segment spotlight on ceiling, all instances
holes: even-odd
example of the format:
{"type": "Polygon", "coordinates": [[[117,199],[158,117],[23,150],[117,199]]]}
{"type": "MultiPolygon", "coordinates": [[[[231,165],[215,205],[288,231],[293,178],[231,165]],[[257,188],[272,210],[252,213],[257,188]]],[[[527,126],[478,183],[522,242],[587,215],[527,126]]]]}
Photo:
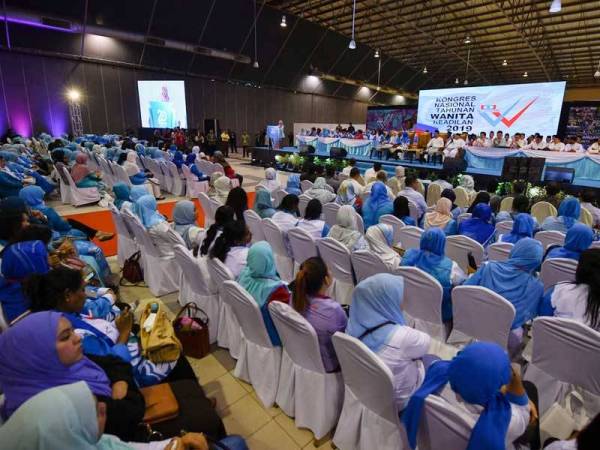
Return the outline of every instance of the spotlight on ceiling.
{"type": "Polygon", "coordinates": [[[286,16],[284,15],[282,15],[281,22],[280,21],[280,26],[284,28],[287,27],[286,18],[286,16]]]}
{"type": "Polygon", "coordinates": [[[78,90],[74,89],[71,89],[67,91],[67,97],[70,101],[75,102],[76,102],[81,98],[81,94],[78,90]]]}
{"type": "Polygon", "coordinates": [[[507,66],[508,64],[507,60],[505,58],[502,63],[502,66],[507,66]]]}
{"type": "Polygon", "coordinates": [[[526,78],[528,77],[528,73],[526,70],[523,74],[523,77],[526,78]]]}
{"type": "Polygon", "coordinates": [[[463,42],[468,45],[469,44],[472,42],[471,38],[467,35],[464,40],[463,42]]]}
{"type": "Polygon", "coordinates": [[[379,58],[380,56],[379,51],[377,48],[374,54],[374,58],[379,58]]]}
{"type": "Polygon", "coordinates": [[[423,74],[427,74],[428,72],[426,65],[423,69],[423,74]]]}
{"type": "Polygon", "coordinates": [[[459,80],[458,76],[455,80],[455,84],[458,85],[459,84],[459,80]]]}
{"type": "Polygon", "coordinates": [[[351,39],[348,46],[349,48],[349,49],[353,50],[356,49],[356,43],[354,39],[351,39]]]}
{"type": "Polygon", "coordinates": [[[556,13],[561,11],[561,0],[553,0],[551,3],[549,10],[550,13],[556,13]]]}
{"type": "Polygon", "coordinates": [[[253,64],[253,68],[257,69],[259,68],[259,64],[257,60],[255,60],[253,64]]]}

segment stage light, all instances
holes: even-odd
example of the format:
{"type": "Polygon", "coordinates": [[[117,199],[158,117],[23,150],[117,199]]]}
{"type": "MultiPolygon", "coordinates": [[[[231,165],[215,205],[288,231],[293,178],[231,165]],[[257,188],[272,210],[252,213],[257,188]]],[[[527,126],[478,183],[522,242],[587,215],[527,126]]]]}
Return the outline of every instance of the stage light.
{"type": "Polygon", "coordinates": [[[467,35],[463,42],[468,45],[469,44],[472,42],[471,38],[467,35]]]}
{"type": "Polygon", "coordinates": [[[424,67],[422,72],[424,73],[422,74],[427,74],[428,72],[428,71],[426,66],[424,67]]]}
{"type": "Polygon", "coordinates": [[[349,49],[353,50],[356,49],[356,43],[354,39],[351,39],[349,43],[349,49]]]}
{"type": "Polygon", "coordinates": [[[550,6],[549,11],[551,13],[556,13],[561,11],[561,0],[553,0],[550,6]]]}
{"type": "Polygon", "coordinates": [[[374,58],[379,58],[380,56],[379,51],[377,48],[374,55],[374,58]]]}
{"type": "Polygon", "coordinates": [[[523,74],[523,77],[526,78],[528,77],[528,73],[526,70],[523,74]]]}
{"type": "Polygon", "coordinates": [[[502,66],[507,66],[508,64],[507,60],[505,58],[502,63],[502,66]]]}
{"type": "Polygon", "coordinates": [[[283,15],[281,20],[280,27],[284,27],[283,28],[287,27],[286,18],[286,17],[287,16],[283,15]]]}
{"type": "Polygon", "coordinates": [[[81,94],[78,90],[74,89],[69,89],[71,90],[67,91],[67,97],[70,101],[75,102],[76,102],[81,98],[81,94]]]}
{"type": "Polygon", "coordinates": [[[353,50],[356,48],[355,35],[355,28],[356,8],[356,0],[353,0],[352,21],[351,35],[351,39],[349,43],[349,49],[353,50]]]}
{"type": "Polygon", "coordinates": [[[315,88],[319,85],[320,79],[315,75],[314,75],[310,74],[312,75],[307,75],[306,79],[306,83],[309,88],[315,88]]]}
{"type": "Polygon", "coordinates": [[[257,69],[259,68],[259,64],[257,60],[255,60],[253,64],[253,68],[257,69]]]}

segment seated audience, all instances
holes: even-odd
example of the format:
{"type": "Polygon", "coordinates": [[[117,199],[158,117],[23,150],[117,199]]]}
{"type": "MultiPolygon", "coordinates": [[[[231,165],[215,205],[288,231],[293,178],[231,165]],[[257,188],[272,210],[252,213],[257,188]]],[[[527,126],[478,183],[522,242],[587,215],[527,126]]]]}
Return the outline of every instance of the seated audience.
{"type": "Polygon", "coordinates": [[[71,176],[77,187],[84,188],[95,187],[102,192],[106,190],[106,188],[102,180],[101,172],[93,172],[87,167],[88,155],[79,151],[76,157],[76,162],[73,166],[70,171],[71,176]]]}
{"type": "Polygon", "coordinates": [[[362,203],[358,196],[357,196],[353,182],[350,180],[345,180],[340,184],[335,201],[339,205],[346,205],[355,206],[358,202],[358,204],[362,204],[362,203]]]}
{"type": "MultiPolygon", "coordinates": [[[[207,181],[211,178],[207,176],[198,168],[196,164],[197,154],[195,153],[191,153],[186,156],[185,165],[189,167],[191,173],[196,176],[198,181],[207,181]]],[[[197,146],[193,147],[197,149],[197,146]]]]}
{"type": "Polygon", "coordinates": [[[336,224],[331,229],[327,237],[329,237],[343,244],[351,252],[359,250],[366,249],[368,245],[363,236],[358,230],[356,219],[356,213],[353,207],[349,205],[343,205],[338,211],[336,218],[336,224]]]}
{"type": "Polygon", "coordinates": [[[127,209],[131,210],[133,204],[131,198],[131,189],[126,183],[122,182],[117,182],[112,186],[113,193],[115,197],[114,202],[115,207],[120,211],[127,209]]]}
{"type": "Polygon", "coordinates": [[[476,194],[476,195],[466,212],[472,214],[475,207],[477,205],[481,203],[489,205],[491,198],[490,194],[485,191],[481,191],[476,194]]]}
{"type": "Polygon", "coordinates": [[[208,255],[217,238],[219,237],[222,232],[225,225],[234,219],[235,213],[231,207],[227,206],[220,206],[215,213],[215,222],[210,226],[206,232],[204,240],[202,242],[200,249],[200,256],[202,257],[208,255]]]}
{"type": "Polygon", "coordinates": [[[356,166],[356,160],[352,158],[346,161],[347,165],[343,168],[342,173],[345,175],[350,176],[350,173],[352,169],[356,166]]]}
{"type": "Polygon", "coordinates": [[[164,199],[161,195],[159,180],[150,173],[140,169],[140,168],[137,164],[137,156],[134,151],[130,151],[125,154],[124,161],[119,163],[125,170],[130,180],[133,185],[145,185],[152,188],[153,195],[158,199],[164,199]]]}
{"type": "Polygon", "coordinates": [[[427,334],[407,326],[401,308],[404,296],[404,281],[402,277],[389,274],[378,274],[361,281],[355,288],[352,295],[352,305],[346,333],[360,340],[384,362],[392,372],[396,406],[400,412],[404,409],[410,397],[419,387],[424,379],[425,371],[422,359],[427,353],[431,339],[427,334]]]}
{"type": "Polygon", "coordinates": [[[336,199],[336,195],[333,190],[326,182],[325,178],[321,177],[317,177],[314,182],[313,186],[304,193],[314,199],[319,200],[321,204],[325,204],[333,201],[336,199]]]}
{"type": "Polygon", "coordinates": [[[417,226],[416,221],[410,216],[410,212],[409,203],[407,198],[403,196],[399,196],[394,199],[393,205],[393,210],[392,214],[399,219],[403,221],[405,225],[410,226],[417,226]]]}
{"type": "Polygon", "coordinates": [[[407,198],[414,203],[417,207],[419,215],[419,219],[424,215],[427,209],[427,205],[425,200],[422,194],[418,190],[419,182],[416,176],[410,175],[405,178],[405,187],[399,192],[398,196],[403,196],[407,198]]]}
{"type": "Polygon", "coordinates": [[[258,191],[259,189],[265,190],[269,192],[273,192],[281,187],[280,183],[277,180],[277,171],[273,168],[267,168],[265,171],[265,179],[261,180],[257,185],[255,189],[258,191]]]}
{"type": "Polygon", "coordinates": [[[453,190],[453,185],[447,181],[449,176],[447,172],[443,169],[442,171],[438,173],[438,179],[434,180],[432,183],[440,186],[442,190],[447,189],[453,190]]]}
{"type": "Polygon", "coordinates": [[[541,226],[542,230],[547,231],[553,230],[565,233],[574,225],[579,222],[579,219],[581,211],[581,207],[579,201],[573,197],[566,197],[560,204],[558,210],[558,217],[550,216],[545,219],[541,226]]]}
{"type": "Polygon", "coordinates": [[[387,182],[388,187],[391,189],[394,196],[397,196],[404,187],[405,172],[405,168],[401,166],[395,166],[395,176],[389,179],[387,182]]]}
{"type": "Polygon", "coordinates": [[[384,224],[377,224],[368,228],[365,237],[366,240],[372,253],[380,257],[387,267],[392,270],[399,266],[401,259],[400,255],[393,249],[393,229],[390,225],[384,224]]]}
{"type": "Polygon", "coordinates": [[[365,228],[367,228],[378,223],[381,216],[392,213],[394,208],[393,204],[388,195],[386,186],[380,182],[376,182],[372,187],[370,196],[363,205],[362,212],[365,228]]]}
{"type": "Polygon", "coordinates": [[[453,217],[451,210],[452,206],[452,202],[446,198],[440,198],[436,204],[435,210],[425,214],[423,222],[423,228],[426,230],[432,228],[439,228],[447,235],[453,235],[457,233],[457,224],[453,217]]]}
{"type": "Polygon", "coordinates": [[[366,186],[366,184],[363,178],[360,174],[359,168],[355,167],[350,171],[349,178],[349,179],[353,184],[355,189],[354,189],[357,194],[358,195],[362,195],[364,187],[366,186]]]}
{"type": "Polygon", "coordinates": [[[594,206],[597,196],[596,198],[595,192],[589,189],[583,191],[581,195],[581,207],[585,208],[591,213],[593,220],[592,226],[595,228],[600,228],[600,208],[594,206]]]}
{"type": "Polygon", "coordinates": [[[366,183],[370,183],[376,176],[377,172],[378,172],[383,169],[382,168],[382,164],[379,162],[375,162],[372,167],[366,170],[364,176],[366,183]]]}
{"type": "Polygon", "coordinates": [[[330,229],[323,219],[321,221],[322,209],[321,203],[318,199],[314,198],[308,202],[305,212],[304,218],[299,220],[298,227],[306,231],[316,240],[327,236],[330,229]]]}
{"type": "Polygon", "coordinates": [[[336,173],[335,169],[332,165],[328,165],[327,167],[326,165],[326,176],[325,178],[328,185],[333,189],[336,194],[338,190],[341,183],[341,182],[337,176],[336,173]]]}
{"type": "Polygon", "coordinates": [[[524,434],[531,419],[533,406],[528,397],[520,377],[511,367],[510,361],[504,349],[497,344],[485,342],[477,342],[468,345],[463,349],[450,361],[438,361],[429,367],[423,383],[410,399],[402,417],[402,421],[406,429],[409,443],[412,449],[416,448],[418,431],[422,421],[425,399],[430,395],[439,395],[454,407],[467,423],[474,423],[467,447],[471,449],[514,449],[513,442],[524,434]]]}
{"type": "MultiPolygon", "coordinates": [[[[0,250],[10,242],[14,241],[19,232],[30,224],[30,218],[28,209],[26,204],[19,196],[12,196],[4,199],[0,200],[0,250]]],[[[40,217],[44,216],[39,212],[38,212],[37,213],[40,217]]]]}
{"type": "Polygon", "coordinates": [[[452,312],[451,291],[453,287],[461,284],[466,280],[466,276],[463,270],[459,267],[457,263],[445,256],[445,251],[446,235],[438,228],[432,228],[425,231],[422,235],[420,241],[420,249],[409,249],[404,255],[401,262],[401,266],[414,266],[433,276],[441,285],[443,289],[442,314],[442,320],[446,322],[452,319],[452,312]]]}
{"type": "Polygon", "coordinates": [[[274,258],[271,246],[265,241],[261,241],[252,245],[249,250],[247,256],[247,264],[241,273],[238,279],[238,283],[252,296],[257,303],[260,309],[272,344],[276,346],[280,346],[281,342],[269,312],[268,307],[269,303],[276,301],[280,301],[285,303],[289,303],[290,297],[290,293],[286,285],[280,278],[277,272],[274,258]]]}
{"type": "Polygon", "coordinates": [[[456,220],[460,214],[462,214],[467,211],[462,208],[458,206],[455,204],[456,198],[456,194],[453,189],[444,189],[441,194],[441,198],[445,198],[449,199],[452,203],[451,211],[454,219],[456,220]]]}
{"type": "Polygon", "coordinates": [[[239,186],[241,187],[243,182],[243,178],[240,174],[236,174],[236,173],[229,163],[228,163],[220,150],[213,153],[213,162],[219,164],[223,167],[225,176],[231,179],[237,178],[239,181],[239,186]]]}
{"type": "Polygon", "coordinates": [[[276,211],[272,203],[271,195],[268,191],[264,190],[257,190],[256,193],[253,209],[259,216],[261,219],[266,218],[270,218],[274,215],[276,211]]]}
{"type": "MultiPolygon", "coordinates": [[[[519,194],[514,197],[511,210],[510,212],[504,211],[500,211],[496,216],[496,223],[501,222],[507,220],[515,220],[516,216],[520,214],[530,214],[530,202],[526,195],[522,194],[519,194]]],[[[539,225],[534,217],[532,217],[534,224],[534,230],[539,230],[539,225]]]]}
{"type": "Polygon", "coordinates": [[[485,287],[502,296],[514,306],[516,311],[509,340],[509,349],[515,349],[521,341],[523,324],[536,316],[539,305],[543,295],[543,284],[535,275],[535,271],[539,269],[543,256],[543,249],[540,242],[530,238],[523,238],[516,243],[510,253],[508,261],[491,261],[481,266],[477,272],[466,281],[464,285],[476,285],[485,287]]]}
{"type": "Polygon", "coordinates": [[[549,247],[546,252],[546,259],[559,258],[566,258],[578,261],[582,252],[588,249],[592,244],[594,237],[593,230],[588,226],[581,223],[577,223],[568,230],[566,234],[565,241],[563,246],[554,245],[549,247]]]}
{"type": "Polygon", "coordinates": [[[299,203],[299,199],[296,195],[288,194],[282,200],[275,214],[270,218],[274,223],[278,225],[281,230],[285,233],[298,224],[298,218],[301,216],[298,208],[299,203]]]}
{"type": "Polygon", "coordinates": [[[319,257],[312,257],[302,263],[295,279],[293,291],[293,307],[298,312],[311,324],[317,334],[322,362],[326,372],[334,372],[339,370],[339,364],[331,338],[335,332],[343,332],[347,325],[347,317],[340,304],[331,298],[327,294],[333,281],[323,260],[319,257]]]}
{"type": "Polygon", "coordinates": [[[163,215],[158,212],[156,199],[151,195],[145,195],[136,201],[135,206],[135,211],[142,224],[146,229],[150,238],[157,249],[161,256],[171,256],[174,254],[173,247],[178,244],[184,244],[182,237],[174,230],[170,226],[163,215]]]}
{"type": "Polygon", "coordinates": [[[298,196],[302,194],[302,192],[300,186],[301,181],[299,175],[295,174],[292,174],[288,177],[286,186],[285,191],[289,194],[297,195],[298,196]]]}
{"type": "Polygon", "coordinates": [[[535,225],[535,219],[530,214],[524,213],[520,213],[514,217],[512,229],[510,233],[506,233],[499,236],[499,242],[515,244],[523,238],[532,238],[534,233],[535,225]]]}
{"type": "Polygon", "coordinates": [[[463,187],[469,196],[475,195],[476,193],[475,188],[474,190],[475,185],[473,177],[470,175],[462,175],[461,181],[460,182],[460,186],[463,187]]]}
{"type": "Polygon", "coordinates": [[[466,236],[480,243],[485,247],[493,242],[495,233],[495,227],[491,223],[492,216],[491,207],[483,202],[475,206],[471,218],[467,219],[461,221],[458,227],[458,234],[466,236]]]}
{"type": "Polygon", "coordinates": [[[230,190],[225,205],[231,207],[235,212],[236,220],[241,221],[245,220],[243,212],[248,209],[248,200],[246,191],[242,187],[237,187],[230,190]]]}
{"type": "Polygon", "coordinates": [[[552,316],[572,319],[585,324],[596,330],[600,331],[600,279],[597,272],[600,262],[600,249],[590,249],[582,252],[578,264],[574,281],[557,283],[546,293],[540,306],[540,315],[547,316],[552,316]]]}
{"type": "Polygon", "coordinates": [[[236,220],[238,221],[231,221],[225,224],[222,232],[216,240],[210,251],[210,257],[220,259],[231,272],[236,280],[241,272],[246,266],[249,245],[252,239],[252,235],[244,221],[236,220]]]}
{"type": "Polygon", "coordinates": [[[173,210],[173,228],[182,238],[188,249],[193,249],[199,246],[202,238],[204,237],[203,228],[199,227],[197,223],[197,215],[196,206],[191,200],[179,200],[176,204],[173,210]]]}
{"type": "Polygon", "coordinates": [[[208,197],[224,205],[226,202],[228,197],[231,190],[231,182],[229,178],[220,173],[216,172],[211,175],[212,189],[209,189],[208,193],[208,197]]]}

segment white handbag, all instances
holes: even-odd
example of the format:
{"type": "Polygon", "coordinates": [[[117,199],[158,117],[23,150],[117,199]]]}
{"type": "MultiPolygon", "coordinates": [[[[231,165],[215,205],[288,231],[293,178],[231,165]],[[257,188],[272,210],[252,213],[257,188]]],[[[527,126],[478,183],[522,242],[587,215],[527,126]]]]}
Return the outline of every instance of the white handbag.
{"type": "Polygon", "coordinates": [[[588,421],[583,408],[584,401],[580,393],[576,391],[572,391],[565,397],[565,407],[556,402],[545,412],[540,421],[540,428],[541,442],[543,442],[548,438],[552,437],[564,440],[569,438],[575,429],[577,430],[584,426],[588,421]],[[579,402],[578,413],[574,414],[573,399],[579,402]]]}

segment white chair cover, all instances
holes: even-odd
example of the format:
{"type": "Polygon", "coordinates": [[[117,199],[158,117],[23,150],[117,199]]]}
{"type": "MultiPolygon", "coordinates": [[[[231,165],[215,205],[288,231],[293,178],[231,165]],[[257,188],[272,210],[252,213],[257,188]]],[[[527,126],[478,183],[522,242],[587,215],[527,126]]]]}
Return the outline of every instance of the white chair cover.
{"type": "Polygon", "coordinates": [[[460,235],[456,235],[454,236],[449,236],[446,240],[445,252],[446,256],[454,261],[467,273],[468,271],[468,254],[471,253],[478,267],[480,267],[484,257],[484,248],[480,243],[466,236],[460,235]]]}
{"type": "Polygon", "coordinates": [[[214,283],[210,283],[208,271],[204,260],[194,258],[192,253],[183,245],[175,245],[174,250],[176,260],[180,267],[182,272],[179,292],[179,302],[182,307],[189,302],[193,302],[206,313],[209,319],[209,324],[208,324],[210,343],[216,342],[218,333],[219,317],[219,302],[218,291],[214,283]]]}
{"type": "Polygon", "coordinates": [[[101,198],[98,190],[96,187],[82,188],[77,187],[70,174],[63,165],[62,172],[68,183],[70,192],[69,199],[71,205],[76,207],[79,206],[98,202],[101,198]]]}
{"type": "Polygon", "coordinates": [[[309,180],[302,180],[300,184],[301,190],[303,193],[307,191],[313,187],[313,183],[309,180]]]}
{"type": "Polygon", "coordinates": [[[276,266],[280,276],[283,281],[290,282],[293,280],[294,274],[294,262],[291,256],[289,255],[286,243],[286,237],[283,231],[272,220],[267,218],[262,221],[263,228],[265,233],[265,237],[267,241],[271,246],[275,257],[276,266]]]}
{"type": "Polygon", "coordinates": [[[372,351],[356,338],[336,331],[332,338],[333,344],[341,366],[344,384],[344,402],[333,440],[336,447],[345,450],[355,449],[360,450],[401,450],[406,448],[394,398],[393,377],[390,370],[372,351]]]}
{"type": "Polygon", "coordinates": [[[581,207],[580,218],[579,216],[579,221],[588,226],[593,227],[594,221],[593,217],[591,213],[587,208],[581,207]]]}
{"type": "Polygon", "coordinates": [[[352,266],[353,266],[356,278],[356,282],[358,283],[371,276],[381,273],[392,273],[388,267],[378,255],[369,250],[361,250],[352,253],[351,256],[352,266]]]}
{"type": "Polygon", "coordinates": [[[460,213],[457,219],[457,224],[460,225],[460,223],[464,220],[469,219],[473,216],[472,215],[471,213],[460,213]]]}
{"type": "Polygon", "coordinates": [[[363,236],[365,233],[365,228],[363,219],[361,215],[356,212],[355,213],[356,223],[357,231],[359,231],[363,236]]]}
{"type": "Polygon", "coordinates": [[[244,337],[241,344],[239,357],[234,372],[235,376],[253,385],[256,394],[266,408],[270,407],[275,403],[279,382],[279,376],[281,361],[281,347],[276,347],[272,345],[259,307],[255,300],[236,281],[225,281],[222,288],[225,294],[223,298],[233,311],[241,327],[244,337]]]}
{"type": "Polygon", "coordinates": [[[510,197],[507,197],[503,198],[500,204],[499,211],[504,211],[509,212],[512,210],[512,206],[514,198],[509,196],[510,197]]]}
{"type": "Polygon", "coordinates": [[[323,238],[317,242],[317,247],[321,256],[329,269],[335,281],[332,289],[334,293],[333,298],[341,304],[351,304],[351,299],[352,291],[354,287],[354,277],[350,252],[344,245],[331,238],[323,238]]]}
{"type": "Polygon", "coordinates": [[[103,173],[103,180],[108,186],[112,188],[113,184],[119,181],[117,175],[113,171],[112,167],[106,159],[102,157],[98,157],[99,164],[103,173]]]}
{"type": "Polygon", "coordinates": [[[300,228],[296,227],[288,231],[288,238],[292,252],[296,271],[300,268],[299,267],[306,259],[318,256],[318,249],[315,241],[309,233],[300,228]]]}
{"type": "MultiPolygon", "coordinates": [[[[181,196],[185,195],[186,184],[184,184],[184,180],[181,175],[180,175],[176,165],[173,162],[169,161],[166,164],[168,171],[169,169],[170,176],[172,180],[172,192],[174,195],[181,196]]],[[[186,165],[183,163],[182,167],[186,165]]]]}
{"type": "Polygon", "coordinates": [[[393,230],[393,240],[394,244],[400,243],[401,239],[400,230],[406,226],[403,221],[399,219],[395,216],[391,214],[388,214],[381,216],[379,222],[385,224],[392,226],[393,230]]]}
{"type": "Polygon", "coordinates": [[[484,287],[478,286],[456,286],[452,292],[453,318],[453,328],[447,341],[450,344],[466,344],[474,340],[494,342],[506,349],[511,328],[515,315],[515,309],[513,305],[500,295],[484,287]]]}
{"type": "Polygon", "coordinates": [[[418,227],[414,226],[405,226],[398,232],[399,236],[399,241],[403,249],[406,250],[415,248],[418,249],[420,248],[420,240],[424,230],[418,227]]]}
{"type": "Polygon", "coordinates": [[[312,199],[308,195],[302,194],[299,197],[299,210],[302,217],[304,217],[305,212],[307,204],[312,199]]]}
{"type": "Polygon", "coordinates": [[[161,188],[168,191],[164,176],[161,168],[158,162],[151,158],[147,158],[146,161],[148,168],[154,177],[158,179],[160,183],[161,188]]]}
{"type": "Polygon", "coordinates": [[[337,213],[341,206],[339,204],[331,202],[323,205],[323,212],[326,224],[330,226],[330,227],[334,226],[337,222],[337,213]]]}
{"type": "Polygon", "coordinates": [[[542,243],[543,248],[545,252],[550,245],[556,245],[563,246],[565,239],[566,235],[558,231],[552,230],[550,231],[540,231],[535,234],[534,238],[542,243]]]}
{"type": "Polygon", "coordinates": [[[109,204],[109,208],[117,233],[117,262],[121,269],[124,265],[125,260],[135,253],[138,249],[135,240],[134,236],[127,226],[121,214],[113,203],[109,204]]]}
{"type": "MultiPolygon", "coordinates": [[[[402,308],[413,323],[414,328],[427,333],[433,338],[442,343],[446,341],[446,330],[442,320],[442,306],[443,290],[441,285],[435,278],[416,267],[400,267],[394,270],[394,273],[404,278],[404,299],[402,308]]],[[[436,354],[440,351],[436,349],[436,354]]]]}
{"type": "Polygon", "coordinates": [[[539,412],[541,417],[555,401],[562,402],[566,394],[571,390],[568,385],[573,385],[583,390],[592,400],[585,405],[587,415],[591,418],[600,412],[598,397],[600,393],[600,359],[597,352],[600,347],[600,332],[594,330],[586,325],[571,319],[548,317],[538,317],[533,321],[532,334],[533,346],[532,359],[523,379],[533,382],[536,386],[539,394],[539,412]]]}
{"type": "Polygon", "coordinates": [[[460,207],[463,208],[468,208],[470,205],[470,200],[469,196],[467,192],[463,187],[459,186],[453,189],[456,195],[456,199],[455,204],[460,207]]]}
{"type": "Polygon", "coordinates": [[[188,166],[182,164],[182,170],[185,180],[185,189],[187,198],[198,198],[199,193],[208,191],[209,186],[207,181],[198,181],[197,177],[192,173],[188,166]]]}
{"type": "Polygon", "coordinates": [[[501,243],[495,243],[490,245],[487,250],[488,261],[504,261],[508,259],[513,247],[513,244],[500,242],[501,243]]]}
{"type": "Polygon", "coordinates": [[[428,185],[427,192],[427,205],[430,206],[434,206],[436,205],[438,200],[441,198],[441,194],[442,190],[440,185],[438,184],[431,183],[428,185]]]}
{"type": "Polygon", "coordinates": [[[214,218],[214,214],[210,200],[210,198],[203,191],[198,194],[198,199],[204,214],[204,220],[205,228],[207,228],[215,222],[214,218]]]}
{"type": "Polygon", "coordinates": [[[545,219],[550,216],[557,216],[558,213],[556,208],[552,204],[548,202],[543,201],[534,204],[531,209],[531,215],[536,219],[539,224],[542,224],[545,219]]]}
{"type": "Polygon", "coordinates": [[[280,188],[272,192],[271,195],[273,199],[273,205],[274,207],[278,207],[281,202],[286,195],[288,195],[288,193],[280,188]]]}
{"type": "Polygon", "coordinates": [[[174,180],[172,176],[169,168],[167,164],[169,162],[164,160],[159,160],[158,163],[160,169],[162,173],[161,184],[167,192],[172,193],[174,192],[174,180]]]}
{"type": "Polygon", "coordinates": [[[410,200],[409,199],[408,204],[410,216],[417,224],[419,223],[420,215],[419,209],[418,208],[416,204],[410,200]]]}
{"type": "Polygon", "coordinates": [[[262,224],[262,220],[258,214],[253,210],[249,209],[244,211],[244,218],[247,225],[249,229],[252,234],[252,241],[253,243],[266,240],[262,224]]]}
{"type": "Polygon", "coordinates": [[[220,347],[228,348],[230,353],[233,358],[238,359],[241,352],[242,341],[244,340],[238,320],[230,306],[223,300],[226,295],[223,289],[225,281],[234,280],[233,274],[221,261],[216,258],[207,258],[206,261],[208,272],[212,281],[217,287],[219,298],[219,318],[217,330],[217,342],[220,347]]]}
{"type": "Polygon", "coordinates": [[[496,237],[501,236],[499,235],[510,233],[512,230],[513,225],[513,221],[507,221],[498,222],[495,227],[496,233],[496,237]]]}
{"type": "Polygon", "coordinates": [[[288,305],[281,302],[272,302],[269,306],[269,310],[282,342],[283,346],[283,353],[276,402],[287,415],[295,418],[295,424],[297,428],[307,428],[312,431],[316,439],[320,439],[336,426],[340,414],[343,401],[343,383],[341,372],[333,373],[327,373],[324,368],[321,357],[318,339],[315,331],[308,321],[288,305]]]}
{"type": "Polygon", "coordinates": [[[540,277],[544,285],[544,290],[549,288],[562,281],[574,281],[578,262],[572,259],[562,258],[550,258],[552,259],[547,259],[542,263],[540,277]]]}
{"type": "MultiPolygon", "coordinates": [[[[125,214],[123,216],[128,227],[133,231],[136,241],[140,248],[142,257],[144,280],[154,296],[161,296],[178,290],[181,273],[179,266],[175,260],[174,256],[161,256],[151,239],[146,230],[140,222],[129,215],[125,214]]],[[[184,245],[183,239],[180,244],[184,245]]]]}
{"type": "Polygon", "coordinates": [[[435,395],[429,395],[425,400],[424,410],[419,428],[417,439],[417,445],[419,450],[436,450],[440,449],[457,450],[466,450],[471,434],[472,429],[475,423],[471,417],[462,413],[453,405],[448,402],[443,398],[435,395]]]}
{"type": "Polygon", "coordinates": [[[109,163],[111,168],[114,175],[115,175],[116,180],[124,183],[131,188],[132,184],[128,175],[123,166],[110,162],[109,163]]]}
{"type": "Polygon", "coordinates": [[[64,163],[55,163],[55,166],[59,175],[59,187],[61,199],[61,202],[64,204],[70,203],[70,187],[69,182],[67,178],[64,174],[62,167],[64,167],[64,163]]]}

